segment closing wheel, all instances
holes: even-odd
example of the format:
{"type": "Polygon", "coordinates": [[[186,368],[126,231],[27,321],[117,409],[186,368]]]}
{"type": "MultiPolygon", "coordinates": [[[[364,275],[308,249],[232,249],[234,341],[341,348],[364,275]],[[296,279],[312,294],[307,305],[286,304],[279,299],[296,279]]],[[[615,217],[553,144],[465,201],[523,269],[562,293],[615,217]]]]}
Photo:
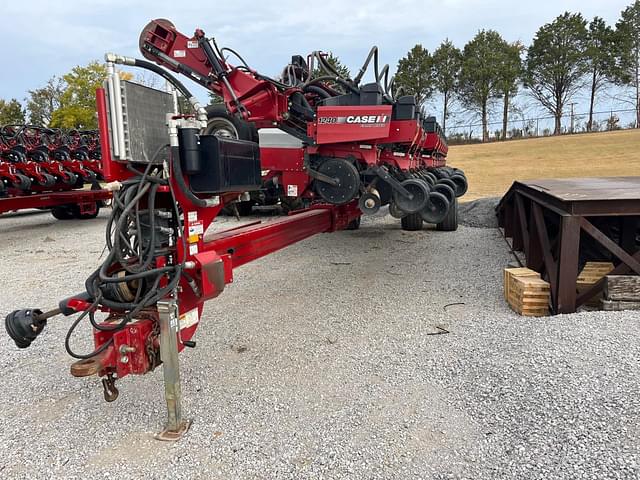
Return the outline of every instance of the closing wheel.
{"type": "Polygon", "coordinates": [[[345,204],[352,200],[358,192],[360,187],[360,177],[357,169],[352,163],[344,159],[334,158],[329,158],[320,164],[317,171],[321,174],[336,180],[338,184],[334,185],[324,182],[320,179],[316,179],[315,184],[316,191],[326,202],[337,205],[345,204]]]}
{"type": "Polygon", "coordinates": [[[468,187],[468,183],[466,177],[459,174],[455,174],[450,177],[450,180],[454,183],[456,187],[455,191],[456,193],[456,197],[460,197],[464,195],[467,191],[468,187]]]}
{"type": "Polygon", "coordinates": [[[401,185],[412,194],[412,198],[406,197],[396,190],[393,193],[395,202],[397,207],[404,212],[408,213],[413,213],[418,212],[425,208],[429,201],[430,188],[427,182],[421,179],[408,179],[401,182],[401,185]]]}
{"type": "Polygon", "coordinates": [[[437,184],[434,188],[433,186],[433,191],[435,191],[441,193],[446,197],[450,204],[455,200],[456,196],[454,191],[449,185],[442,183],[441,184],[437,184]]]}
{"type": "Polygon", "coordinates": [[[100,209],[100,203],[96,201],[96,207],[94,212],[90,213],[82,213],[81,214],[80,209],[77,205],[75,210],[74,208],[74,212],[76,212],[76,218],[83,220],[96,218],[98,216],[100,209]]]}
{"type": "Polygon", "coordinates": [[[56,182],[56,181],[55,177],[51,175],[46,173],[42,173],[41,175],[42,177],[42,181],[37,182],[42,186],[46,187],[50,187],[53,186],[56,182]]]}
{"type": "Polygon", "coordinates": [[[381,206],[381,199],[376,189],[370,189],[372,190],[361,195],[359,199],[359,207],[362,212],[367,215],[372,215],[378,212],[381,206]]]}
{"type": "Polygon", "coordinates": [[[78,175],[70,171],[66,170],[65,169],[64,174],[64,175],[60,176],[62,177],[62,182],[67,185],[75,185],[78,181],[78,175]]]}
{"type": "Polygon", "coordinates": [[[31,186],[32,183],[30,178],[22,174],[15,174],[16,179],[11,182],[13,187],[16,188],[23,190],[28,190],[32,187],[31,186]]]}
{"type": "Polygon", "coordinates": [[[66,205],[62,205],[54,207],[51,210],[53,217],[59,220],[69,220],[79,218],[79,208],[77,205],[70,204],[66,205]]]}
{"type": "Polygon", "coordinates": [[[452,203],[446,216],[444,220],[437,224],[436,229],[442,231],[456,231],[458,227],[458,201],[456,197],[452,203]]]}
{"type": "Polygon", "coordinates": [[[447,178],[442,178],[438,180],[437,184],[443,184],[447,185],[455,192],[457,188],[456,185],[451,179],[447,178]]]}
{"type": "Polygon", "coordinates": [[[424,221],[428,223],[437,224],[441,222],[446,218],[450,205],[446,197],[442,193],[436,192],[432,192],[429,196],[429,203],[420,213],[424,221]]]}
{"type": "Polygon", "coordinates": [[[447,171],[443,169],[439,168],[434,168],[429,171],[438,179],[449,178],[449,175],[447,171]]]}
{"type": "Polygon", "coordinates": [[[424,171],[424,176],[431,180],[428,180],[431,185],[435,185],[437,183],[437,179],[435,175],[432,173],[428,171],[424,171]]]}
{"type": "Polygon", "coordinates": [[[425,170],[422,170],[417,173],[418,177],[426,181],[430,186],[434,186],[437,182],[435,177],[431,174],[425,170]]]}
{"type": "Polygon", "coordinates": [[[346,230],[357,230],[360,228],[361,222],[361,217],[357,217],[357,218],[353,220],[347,225],[346,230]]]}
{"type": "Polygon", "coordinates": [[[418,231],[422,229],[423,225],[423,219],[420,212],[415,212],[417,213],[412,213],[402,217],[401,222],[401,226],[402,230],[409,231],[418,231]]]}
{"type": "Polygon", "coordinates": [[[389,214],[393,217],[399,219],[403,218],[406,214],[406,213],[400,210],[395,203],[393,201],[389,203],[389,214]]]}

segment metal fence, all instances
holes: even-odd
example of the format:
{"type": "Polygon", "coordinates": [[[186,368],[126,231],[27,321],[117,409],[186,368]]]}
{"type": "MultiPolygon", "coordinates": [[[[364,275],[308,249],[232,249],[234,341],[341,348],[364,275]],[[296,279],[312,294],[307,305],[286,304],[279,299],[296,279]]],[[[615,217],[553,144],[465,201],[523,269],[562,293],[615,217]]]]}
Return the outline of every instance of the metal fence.
{"type": "MultiPolygon", "coordinates": [[[[526,117],[519,118],[511,116],[508,121],[507,126],[506,139],[513,139],[549,136],[554,134],[555,120],[554,116],[526,117]]],[[[633,128],[638,128],[636,109],[618,109],[614,110],[598,111],[593,113],[592,132],[617,130],[633,128]]],[[[449,144],[477,143],[482,141],[482,124],[476,121],[466,124],[449,120],[446,133],[449,144]]],[[[561,134],[585,133],[588,125],[589,113],[568,113],[561,118],[561,134]]],[[[501,120],[488,122],[489,141],[503,140],[502,132],[503,124],[501,120]]]]}

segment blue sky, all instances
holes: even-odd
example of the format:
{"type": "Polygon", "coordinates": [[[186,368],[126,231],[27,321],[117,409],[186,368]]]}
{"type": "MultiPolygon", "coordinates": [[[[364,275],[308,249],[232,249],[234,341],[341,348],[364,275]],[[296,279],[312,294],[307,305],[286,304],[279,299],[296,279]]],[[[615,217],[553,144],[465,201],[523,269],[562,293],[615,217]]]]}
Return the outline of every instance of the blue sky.
{"type": "Polygon", "coordinates": [[[29,90],[41,86],[53,75],[61,75],[76,65],[99,59],[108,51],[139,57],[137,44],[140,30],[152,18],[169,18],[183,33],[190,34],[199,26],[210,36],[215,36],[219,44],[237,49],[253,67],[269,75],[276,75],[293,54],[306,54],[313,50],[333,51],[354,71],[359,68],[371,45],[379,45],[382,62],[394,65],[415,43],[421,43],[431,51],[447,36],[461,48],[479,29],[496,29],[506,40],[529,44],[538,27],[552,20],[565,10],[582,12],[587,19],[597,15],[614,24],[620,13],[633,0],[547,0],[525,1],[483,0],[388,0],[299,2],[286,0],[253,2],[244,0],[199,2],[113,0],[0,0],[0,30],[3,48],[0,75],[0,98],[16,98],[22,101],[29,90]]]}

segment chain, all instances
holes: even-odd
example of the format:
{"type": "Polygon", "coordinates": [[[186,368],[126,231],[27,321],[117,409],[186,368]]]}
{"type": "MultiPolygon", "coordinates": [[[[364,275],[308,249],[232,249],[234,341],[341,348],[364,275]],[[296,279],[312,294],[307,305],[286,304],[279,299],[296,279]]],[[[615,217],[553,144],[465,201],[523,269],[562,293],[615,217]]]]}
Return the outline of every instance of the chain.
{"type": "Polygon", "coordinates": [[[153,322],[153,327],[151,332],[148,336],[146,342],[145,348],[149,361],[150,368],[149,371],[152,371],[160,364],[159,351],[154,345],[154,340],[159,337],[160,331],[160,326],[158,320],[154,319],[153,322]]]}

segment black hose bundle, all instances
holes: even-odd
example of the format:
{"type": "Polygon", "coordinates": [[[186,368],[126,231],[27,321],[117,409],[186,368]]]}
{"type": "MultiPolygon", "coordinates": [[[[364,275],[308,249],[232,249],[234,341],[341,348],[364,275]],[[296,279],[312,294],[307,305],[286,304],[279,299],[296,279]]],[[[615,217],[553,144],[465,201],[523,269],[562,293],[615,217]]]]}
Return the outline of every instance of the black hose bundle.
{"type": "MultiPolygon", "coordinates": [[[[89,354],[77,354],[70,348],[70,338],[82,319],[88,317],[91,324],[96,330],[113,331],[122,329],[145,308],[152,307],[161,299],[175,290],[183,272],[184,264],[156,267],[155,260],[160,256],[169,254],[167,242],[163,242],[161,236],[168,239],[169,233],[176,238],[180,237],[185,248],[185,240],[183,236],[179,210],[171,189],[173,212],[168,212],[164,215],[177,220],[170,226],[157,224],[156,195],[160,186],[171,185],[164,175],[162,166],[149,163],[142,172],[130,165],[129,169],[136,175],[122,182],[122,188],[113,195],[113,209],[106,228],[106,242],[108,253],[102,264],[85,282],[85,287],[93,302],[90,308],[81,314],[72,324],[65,339],[65,348],[72,357],[82,359],[90,358],[102,352],[112,343],[112,339],[89,354]],[[122,315],[121,321],[114,325],[106,325],[96,322],[95,313],[101,306],[122,315]],[[160,286],[164,279],[166,285],[160,286]]],[[[154,156],[155,159],[167,145],[163,145],[154,156]]]]}

